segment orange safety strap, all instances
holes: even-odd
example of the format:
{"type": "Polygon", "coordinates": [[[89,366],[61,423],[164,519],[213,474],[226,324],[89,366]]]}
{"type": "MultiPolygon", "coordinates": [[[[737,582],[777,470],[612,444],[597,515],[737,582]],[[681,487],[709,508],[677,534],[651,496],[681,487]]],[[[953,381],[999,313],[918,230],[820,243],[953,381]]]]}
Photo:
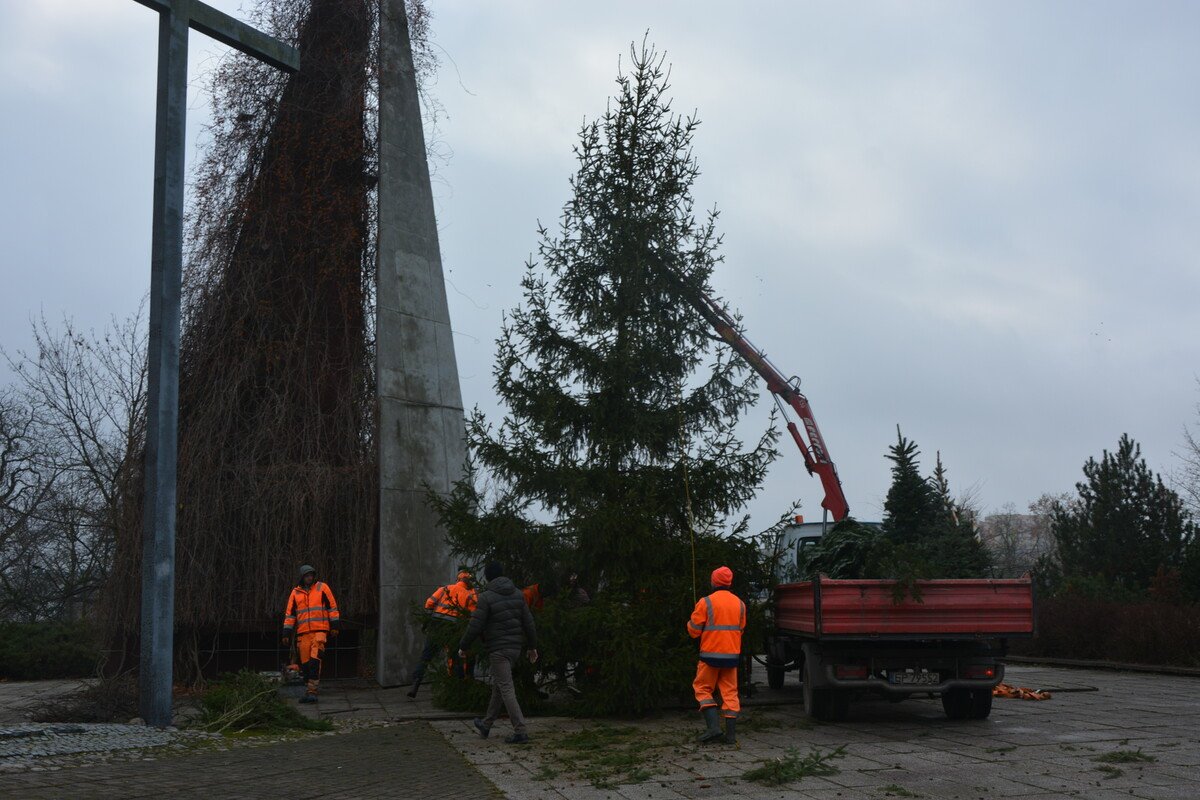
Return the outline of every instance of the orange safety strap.
{"type": "Polygon", "coordinates": [[[1039,701],[1051,699],[1052,694],[1047,691],[1031,689],[1024,687],[1017,687],[1004,683],[999,683],[993,690],[993,696],[1002,698],[1030,700],[1039,701]]]}

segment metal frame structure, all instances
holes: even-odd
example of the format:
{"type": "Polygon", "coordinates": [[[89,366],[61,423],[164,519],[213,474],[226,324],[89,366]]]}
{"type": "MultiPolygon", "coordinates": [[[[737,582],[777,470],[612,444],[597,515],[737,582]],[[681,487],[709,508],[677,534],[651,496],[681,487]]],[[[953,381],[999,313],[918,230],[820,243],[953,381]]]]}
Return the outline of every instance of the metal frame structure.
{"type": "Polygon", "coordinates": [[[135,0],[160,14],[159,28],[148,365],[148,399],[144,497],[140,661],[140,713],[147,726],[168,727],[172,719],[174,596],[179,369],[187,96],[187,58],[189,29],[194,29],[244,53],[289,73],[299,71],[299,55],[296,49],[198,0],[135,0]]]}

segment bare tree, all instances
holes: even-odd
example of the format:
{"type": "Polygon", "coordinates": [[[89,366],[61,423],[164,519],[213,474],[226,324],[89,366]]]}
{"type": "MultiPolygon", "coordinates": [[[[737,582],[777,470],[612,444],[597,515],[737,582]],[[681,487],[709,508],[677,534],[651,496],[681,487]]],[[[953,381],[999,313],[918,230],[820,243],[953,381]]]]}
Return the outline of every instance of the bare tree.
{"type": "Polygon", "coordinates": [[[34,352],[11,355],[0,350],[18,379],[0,403],[0,442],[9,442],[0,475],[5,488],[0,493],[0,613],[29,620],[78,616],[108,571],[117,530],[137,523],[134,496],[138,489],[144,437],[146,392],[145,327],[141,308],[134,316],[113,322],[102,334],[82,333],[68,320],[61,331],[52,330],[44,318],[34,324],[34,352]]]}
{"type": "Polygon", "coordinates": [[[986,515],[980,526],[980,537],[992,554],[995,574],[999,577],[1017,577],[1032,570],[1043,555],[1051,554],[1054,548],[1054,542],[1051,530],[1052,514],[1056,505],[1062,507],[1072,502],[1068,495],[1044,494],[1028,506],[1028,513],[1020,513],[1014,503],[1006,503],[998,513],[986,515]]]}
{"type": "Polygon", "coordinates": [[[0,617],[11,617],[17,611],[10,601],[9,583],[13,577],[31,568],[37,561],[37,516],[43,507],[51,489],[53,479],[40,464],[42,460],[36,435],[37,420],[34,410],[11,388],[0,393],[0,617]]]}
{"type": "Polygon", "coordinates": [[[992,555],[995,574],[999,577],[1013,577],[1021,574],[1022,528],[1029,528],[1023,522],[1015,504],[1011,503],[1004,504],[999,513],[990,514],[985,517],[980,528],[981,539],[992,555]]]}
{"type": "MultiPolygon", "coordinates": [[[[1183,464],[1176,474],[1174,482],[1180,495],[1194,518],[1200,518],[1200,402],[1196,406],[1197,427],[1183,426],[1184,441],[1182,450],[1176,454],[1183,464]]],[[[1196,379],[1199,388],[1200,379],[1196,379]]]]}
{"type": "Polygon", "coordinates": [[[1072,509],[1078,504],[1078,496],[1067,492],[1059,493],[1045,493],[1029,505],[1028,509],[1030,514],[1034,519],[1034,526],[1030,535],[1035,547],[1042,553],[1048,553],[1054,549],[1053,524],[1055,509],[1072,509]]]}

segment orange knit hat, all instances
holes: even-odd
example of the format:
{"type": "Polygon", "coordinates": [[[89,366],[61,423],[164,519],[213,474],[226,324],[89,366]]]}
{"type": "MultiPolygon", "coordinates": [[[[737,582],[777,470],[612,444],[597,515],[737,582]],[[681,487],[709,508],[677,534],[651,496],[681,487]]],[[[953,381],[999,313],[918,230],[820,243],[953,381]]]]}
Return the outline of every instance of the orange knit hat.
{"type": "Polygon", "coordinates": [[[721,566],[712,572],[711,577],[711,584],[716,587],[727,587],[731,585],[733,578],[733,574],[732,570],[725,566],[721,566]]]}

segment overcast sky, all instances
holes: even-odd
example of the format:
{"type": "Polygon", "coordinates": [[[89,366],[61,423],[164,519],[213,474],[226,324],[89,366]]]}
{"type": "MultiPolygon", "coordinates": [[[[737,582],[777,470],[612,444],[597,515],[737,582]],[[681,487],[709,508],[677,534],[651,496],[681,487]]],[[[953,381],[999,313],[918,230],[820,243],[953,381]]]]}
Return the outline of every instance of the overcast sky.
{"type": "MultiPolygon", "coordinates": [[[[435,193],[465,404],[495,411],[490,372],[501,313],[518,302],[521,265],[536,245],[536,222],[554,220],[566,198],[579,124],[603,112],[620,56],[645,30],[671,61],[677,108],[700,112],[698,203],[720,208],[726,262],[714,277],[715,289],[743,313],[750,336],[785,370],[801,376],[857,517],[878,520],[889,477],[884,455],[899,423],[931,460],[940,448],[957,490],[975,486],[988,510],[1073,488],[1083,462],[1130,432],[1157,470],[1173,471],[1183,423],[1194,419],[1200,361],[1200,5],[1194,3],[1002,2],[975,3],[457,2],[430,0],[443,64],[433,91],[443,105],[435,193]]],[[[69,316],[86,328],[132,312],[148,288],[157,15],[131,0],[28,0],[0,4],[0,343],[11,349],[28,346],[30,315],[69,316]]],[[[810,518],[819,518],[820,487],[785,440],[783,454],[751,512],[765,526],[798,496],[810,518]]],[[[207,114],[200,76],[224,48],[193,32],[190,136],[196,142],[207,114]]],[[[770,405],[765,395],[747,425],[761,428],[770,405]]],[[[243,19],[238,0],[209,0],[243,19]]]]}

